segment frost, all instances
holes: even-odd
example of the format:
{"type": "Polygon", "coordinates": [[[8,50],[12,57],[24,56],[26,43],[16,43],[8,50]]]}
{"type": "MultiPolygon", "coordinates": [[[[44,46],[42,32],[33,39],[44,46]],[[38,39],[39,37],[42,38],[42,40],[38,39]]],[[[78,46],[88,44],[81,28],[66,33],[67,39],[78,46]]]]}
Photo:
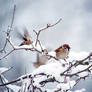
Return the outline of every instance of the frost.
{"type": "Polygon", "coordinates": [[[72,70],[71,74],[74,73],[81,71],[87,68],[89,66],[85,65],[78,65],[75,69],[75,66],[72,70]]]}
{"type": "Polygon", "coordinates": [[[18,46],[13,46],[17,49],[23,49],[21,48],[27,49],[31,49],[32,47],[31,43],[30,45],[26,45],[18,46]]]}
{"type": "Polygon", "coordinates": [[[1,74],[9,70],[11,68],[7,68],[3,67],[1,68],[0,66],[0,74],[1,74]]]}
{"type": "Polygon", "coordinates": [[[35,45],[36,41],[35,40],[32,44],[28,45],[16,46],[14,46],[14,48],[19,49],[34,49],[35,51],[35,49],[41,52],[42,50],[43,48],[43,50],[46,49],[45,46],[44,47],[40,41],[40,45],[38,42],[36,45],[35,47],[35,45]]]}
{"type": "Polygon", "coordinates": [[[74,60],[81,60],[88,56],[90,54],[87,52],[82,51],[84,52],[76,52],[70,51],[68,60],[70,61],[68,62],[72,62],[74,60]]]}
{"type": "MultiPolygon", "coordinates": [[[[51,78],[53,79],[54,77],[56,81],[61,82],[57,84],[55,89],[46,89],[47,92],[55,92],[55,90],[57,90],[61,89],[61,92],[66,91],[64,90],[68,90],[68,92],[75,92],[79,91],[80,92],[84,92],[83,88],[82,90],[72,91],[69,90],[72,89],[76,83],[76,81],[74,80],[70,80],[71,78],[67,76],[66,78],[66,82],[64,82],[65,80],[65,76],[61,75],[62,73],[68,69],[70,65],[69,62],[72,62],[69,60],[72,60],[72,57],[79,60],[83,59],[85,55],[87,58],[88,53],[84,52],[79,53],[71,52],[68,59],[67,58],[67,62],[63,61],[65,60],[59,59],[61,60],[56,60],[53,58],[52,58],[49,60],[48,61],[46,65],[43,65],[36,69],[32,72],[32,75],[34,78],[34,82],[33,85],[40,88],[42,85],[41,86],[40,82],[45,81],[46,81],[51,78]],[[33,76],[37,75],[37,77],[35,77],[33,76]],[[41,74],[43,75],[40,75],[41,74]]],[[[67,73],[72,74],[73,74],[83,70],[87,68],[89,65],[79,65],[75,67],[70,68],[72,69],[67,73]]],[[[83,77],[89,74],[87,71],[77,74],[80,76],[77,78],[82,77],[83,77]]],[[[52,52],[50,53],[49,54],[49,55],[53,55],[55,58],[55,54],[56,53],[52,52]]]]}
{"type": "MultiPolygon", "coordinates": [[[[19,92],[17,91],[24,92],[30,92],[34,90],[36,90],[33,92],[40,92],[41,89],[42,91],[42,92],[46,91],[47,92],[58,92],[58,89],[61,92],[85,92],[85,89],[78,90],[72,91],[71,91],[73,87],[77,84],[77,80],[80,80],[81,78],[85,78],[85,76],[87,76],[91,73],[87,72],[89,71],[84,69],[87,69],[91,64],[91,63],[88,65],[82,65],[80,64],[76,66],[71,67],[71,63],[73,62],[74,63],[78,62],[75,60],[81,60],[88,56],[88,53],[86,52],[74,53],[76,52],[71,52],[68,57],[67,62],[61,59],[59,60],[55,60],[57,59],[52,58],[47,61],[46,65],[42,65],[36,69],[30,74],[27,74],[20,77],[18,78],[20,79],[22,84],[20,88],[20,86],[12,85],[10,84],[6,86],[15,92],[19,92]],[[48,87],[48,86],[50,82],[51,86],[54,84],[56,84],[51,88],[48,87]],[[76,77],[76,78],[74,77],[74,81],[72,78],[73,76],[77,76],[76,77]],[[24,78],[26,75],[26,79],[24,78]],[[31,77],[28,76],[31,75],[31,77]],[[75,61],[72,61],[73,60],[75,61]],[[81,71],[83,72],[80,72],[81,71]]],[[[0,71],[2,74],[3,72],[8,70],[8,68],[1,68],[0,71]]],[[[49,55],[51,55],[55,57],[55,53],[53,52],[49,53],[49,55]]],[[[9,81],[4,78],[6,84],[6,82],[7,82],[9,81]]],[[[42,49],[39,49],[39,46],[36,48],[40,50],[42,49]]]]}
{"type": "Polygon", "coordinates": [[[42,51],[43,48],[43,50],[46,49],[44,45],[42,45],[41,41],[39,45],[38,41],[35,47],[35,45],[36,41],[35,40],[33,44],[34,48],[35,48],[40,51],[42,51]]]}
{"type": "MultiPolygon", "coordinates": [[[[14,92],[18,92],[19,91],[21,87],[19,86],[9,84],[9,85],[6,86],[14,92]]],[[[2,74],[1,76],[2,78],[4,83],[7,83],[8,81],[2,74]]]]}
{"type": "Polygon", "coordinates": [[[28,92],[28,88],[31,82],[31,79],[29,78],[25,79],[20,81],[22,81],[22,85],[20,91],[21,92],[28,92]]]}
{"type": "Polygon", "coordinates": [[[49,64],[40,66],[38,69],[34,70],[32,74],[34,75],[35,74],[44,73],[48,75],[51,75],[56,78],[57,81],[60,77],[60,73],[62,73],[65,69],[66,71],[67,67],[63,67],[61,63],[57,62],[52,63],[54,62],[50,63],[49,64]]]}
{"type": "Polygon", "coordinates": [[[54,57],[56,57],[56,53],[53,51],[49,52],[48,55],[50,55],[54,57]]]}
{"type": "Polygon", "coordinates": [[[75,84],[77,82],[73,81],[67,81],[69,82],[65,83],[58,84],[56,89],[60,89],[65,90],[71,89],[75,84]]]}
{"type": "Polygon", "coordinates": [[[84,89],[73,91],[76,92],[85,92],[87,91],[83,88],[84,89]]]}

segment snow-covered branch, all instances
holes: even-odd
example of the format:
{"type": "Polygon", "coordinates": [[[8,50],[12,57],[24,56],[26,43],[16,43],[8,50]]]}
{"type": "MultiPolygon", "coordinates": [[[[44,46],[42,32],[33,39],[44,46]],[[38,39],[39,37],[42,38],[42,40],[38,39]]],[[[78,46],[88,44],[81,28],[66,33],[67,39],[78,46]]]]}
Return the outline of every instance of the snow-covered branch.
{"type": "MultiPolygon", "coordinates": [[[[7,83],[1,84],[0,85],[1,86],[5,86],[13,83],[20,82],[24,82],[22,86],[24,86],[25,83],[29,81],[29,83],[27,87],[27,90],[32,90],[33,87],[34,92],[37,90],[39,90],[39,92],[43,92],[44,91],[49,92],[48,90],[51,90],[51,92],[57,92],[62,91],[60,92],[66,91],[68,92],[70,90],[75,86],[77,85],[75,84],[78,84],[81,79],[84,79],[90,76],[91,76],[92,70],[92,61],[91,63],[92,59],[91,60],[92,56],[91,54],[88,55],[87,53],[88,57],[87,55],[86,58],[81,59],[82,60],[76,60],[72,62],[70,61],[71,59],[71,57],[68,60],[68,62],[63,61],[65,60],[60,60],[60,62],[52,58],[53,59],[48,60],[48,63],[45,65],[40,66],[40,67],[35,70],[30,74],[24,75],[17,79],[13,81],[7,83]],[[48,86],[50,82],[50,85],[56,84],[55,85],[53,89],[47,89],[46,86],[47,84],[48,86]],[[77,63],[79,61],[81,61],[83,63],[88,62],[88,64],[84,64],[78,63],[78,64],[77,63]],[[74,80],[71,78],[73,77],[76,76],[76,79],[74,80]],[[70,62],[74,64],[72,65],[70,63],[70,62]],[[76,65],[76,64],[78,65],[77,66],[73,66],[75,65],[76,65]],[[89,59],[90,57],[90,61],[89,59]]],[[[71,56],[72,53],[73,52],[71,52],[69,56],[71,56]]],[[[80,53],[80,58],[81,58],[81,54],[80,53]]],[[[75,55],[72,56],[72,57],[73,58],[75,55]]],[[[83,52],[82,54],[84,55],[83,52]]]]}
{"type": "MultiPolygon", "coordinates": [[[[77,92],[75,91],[71,91],[75,85],[76,86],[82,79],[88,78],[87,77],[91,76],[92,70],[92,52],[89,54],[85,52],[79,53],[72,52],[70,51],[69,55],[69,59],[68,57],[66,61],[65,59],[66,57],[62,59],[63,58],[57,58],[56,51],[58,52],[60,48],[66,49],[68,48],[68,52],[70,48],[69,46],[65,44],[65,45],[69,47],[66,48],[63,48],[62,46],[55,50],[53,54],[53,52],[48,52],[44,45],[43,45],[39,39],[39,35],[45,30],[51,27],[53,27],[59,23],[63,19],[59,19],[56,23],[52,24],[48,24],[44,27],[40,29],[37,31],[33,30],[34,33],[35,31],[36,37],[34,41],[30,41],[29,35],[28,32],[25,32],[24,37],[24,42],[21,44],[17,46],[15,46],[11,37],[10,33],[14,31],[13,28],[14,17],[15,15],[16,5],[14,5],[13,14],[11,24],[8,28],[6,32],[6,41],[4,46],[2,50],[1,48],[0,54],[1,52],[1,55],[4,50],[4,53],[8,42],[12,48],[10,51],[11,52],[5,53],[5,55],[1,57],[0,56],[0,60],[4,59],[5,58],[9,55],[15,51],[20,50],[24,50],[28,51],[28,50],[32,52],[33,53],[34,51],[37,52],[46,57],[46,64],[44,65],[42,65],[36,69],[31,73],[23,75],[20,77],[14,80],[9,82],[2,73],[6,72],[12,68],[6,69],[8,68],[0,68],[0,77],[2,80],[2,84],[1,82],[0,87],[4,87],[4,86],[11,90],[15,92],[77,92]],[[13,85],[13,83],[19,83],[20,81],[21,85],[19,85],[21,86],[13,85]],[[75,77],[74,79],[72,78],[75,77]],[[50,84],[50,88],[49,86],[50,84]]],[[[85,90],[80,90],[80,92],[82,92],[85,90]]]]}
{"type": "MultiPolygon", "coordinates": [[[[9,52],[4,56],[0,58],[0,60],[4,59],[5,58],[13,52],[17,50],[21,50],[22,49],[26,50],[35,51],[42,54],[43,52],[44,54],[44,50],[48,51],[46,49],[41,43],[38,38],[40,34],[42,31],[54,26],[60,22],[61,20],[60,18],[56,23],[52,24],[47,24],[47,26],[39,30],[37,31],[39,32],[37,32],[33,30],[36,34],[36,38],[34,42],[32,44],[28,45],[24,44],[26,45],[20,46],[15,46],[12,41],[10,35],[10,33],[12,30],[11,31],[14,19],[15,10],[15,6],[14,5],[14,10],[13,15],[12,22],[10,27],[6,33],[7,35],[5,44],[3,48],[0,52],[6,51],[5,50],[5,49],[7,45],[8,42],[12,47],[12,50],[9,52]]],[[[56,58],[50,55],[46,55],[50,57],[48,58],[52,58],[52,57],[56,59],[56,58]]],[[[47,53],[46,52],[46,54],[47,54],[47,53]]]]}

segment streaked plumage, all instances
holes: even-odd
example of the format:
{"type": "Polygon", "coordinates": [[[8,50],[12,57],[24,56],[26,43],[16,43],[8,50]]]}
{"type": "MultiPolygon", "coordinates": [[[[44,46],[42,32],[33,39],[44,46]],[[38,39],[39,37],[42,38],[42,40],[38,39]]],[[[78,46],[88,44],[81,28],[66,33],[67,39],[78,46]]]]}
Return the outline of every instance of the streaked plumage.
{"type": "Polygon", "coordinates": [[[25,45],[29,45],[32,44],[32,41],[31,41],[29,33],[27,29],[25,27],[24,32],[23,40],[24,40],[19,46],[25,45]]]}
{"type": "Polygon", "coordinates": [[[70,46],[67,44],[65,44],[61,46],[55,50],[56,54],[56,58],[59,59],[64,59],[65,60],[68,55],[70,50],[70,46]]]}

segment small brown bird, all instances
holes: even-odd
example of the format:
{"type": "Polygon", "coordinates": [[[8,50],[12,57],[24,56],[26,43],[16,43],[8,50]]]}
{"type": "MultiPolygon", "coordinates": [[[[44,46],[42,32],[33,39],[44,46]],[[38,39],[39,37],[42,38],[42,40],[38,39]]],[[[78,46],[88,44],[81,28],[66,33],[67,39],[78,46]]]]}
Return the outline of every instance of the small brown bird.
{"type": "Polygon", "coordinates": [[[37,58],[36,62],[35,62],[32,64],[36,67],[34,68],[37,68],[42,65],[45,65],[48,59],[49,58],[45,55],[39,56],[39,53],[37,53],[37,57],[36,60],[37,58]]]}
{"type": "Polygon", "coordinates": [[[64,44],[55,50],[56,54],[56,58],[59,59],[64,59],[66,61],[67,56],[68,56],[70,50],[70,46],[68,44],[64,44]]]}
{"type": "Polygon", "coordinates": [[[19,46],[25,45],[29,45],[32,44],[32,41],[31,41],[29,33],[27,29],[25,27],[24,29],[24,36],[21,35],[22,39],[24,40],[19,46]]]}

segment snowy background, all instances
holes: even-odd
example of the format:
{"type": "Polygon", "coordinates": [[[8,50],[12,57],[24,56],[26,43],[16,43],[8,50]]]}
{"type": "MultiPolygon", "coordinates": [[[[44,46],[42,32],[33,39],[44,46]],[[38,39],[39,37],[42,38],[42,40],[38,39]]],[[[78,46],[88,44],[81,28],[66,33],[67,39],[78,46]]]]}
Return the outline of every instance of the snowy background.
{"type": "MultiPolygon", "coordinates": [[[[54,23],[60,18],[64,19],[57,25],[52,28],[45,30],[42,34],[41,32],[40,38],[41,42],[47,47],[45,48],[49,48],[52,50],[56,49],[59,46],[64,43],[66,43],[70,44],[71,48],[71,51],[78,52],[86,51],[87,52],[91,52],[92,46],[92,39],[91,41],[92,35],[91,37],[92,32],[91,28],[92,20],[91,18],[92,14],[92,1],[90,0],[6,0],[0,0],[0,48],[2,48],[4,44],[5,38],[4,39],[5,36],[3,32],[2,31],[6,30],[8,25],[10,25],[12,14],[12,10],[15,3],[17,7],[16,10],[14,25],[15,31],[18,27],[19,28],[21,33],[23,32],[22,29],[23,26],[26,26],[28,28],[31,35],[34,39],[35,34],[31,31],[34,29],[36,30],[42,28],[40,27],[44,27],[47,23],[54,23]]],[[[34,69],[32,62],[36,61],[36,53],[27,52],[23,50],[24,51],[16,51],[11,54],[5,61],[5,59],[0,62],[0,66],[13,67],[13,69],[5,74],[8,80],[12,80],[17,78],[26,73],[29,73],[33,71],[34,69]]],[[[92,88],[91,86],[92,80],[91,76],[90,78],[89,78],[85,81],[81,81],[79,85],[75,88],[86,88],[87,92],[91,92],[92,88]]],[[[13,32],[12,35],[12,39],[13,39],[15,44],[17,45],[20,44],[21,40],[16,37],[16,32],[13,32]]],[[[9,47],[8,50],[10,49],[9,47]]]]}

